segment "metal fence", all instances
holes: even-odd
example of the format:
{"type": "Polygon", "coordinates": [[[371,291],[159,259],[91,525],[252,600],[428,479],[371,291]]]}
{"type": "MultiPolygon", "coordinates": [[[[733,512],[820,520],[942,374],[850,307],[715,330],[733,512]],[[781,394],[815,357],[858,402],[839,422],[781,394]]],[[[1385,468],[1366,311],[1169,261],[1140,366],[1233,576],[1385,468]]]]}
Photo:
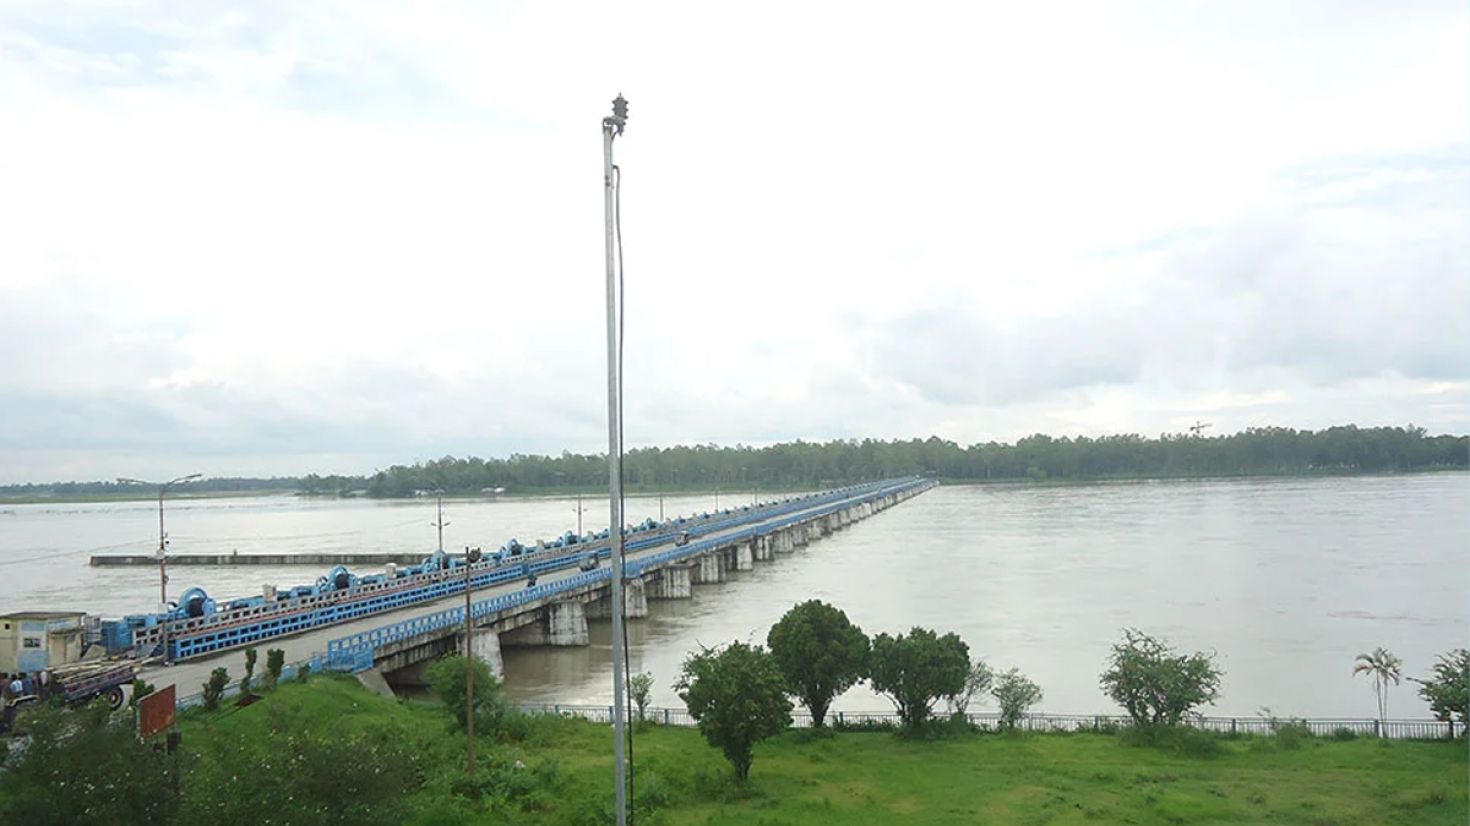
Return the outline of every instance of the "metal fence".
{"type": "MultiPolygon", "coordinates": [[[[1257,717],[1197,717],[1185,721],[1189,727],[1221,734],[1265,736],[1274,735],[1278,727],[1287,724],[1303,724],[1315,736],[1333,736],[1345,731],[1357,736],[1423,740],[1452,738],[1465,735],[1467,727],[1462,723],[1417,719],[1390,720],[1327,718],[1274,720],[1257,717]]],[[[1111,732],[1132,726],[1127,715],[1080,715],[1040,713],[1025,715],[1016,728],[1026,731],[1067,733],[1090,732],[1111,732]]],[[[546,704],[524,704],[517,707],[524,713],[575,717],[598,723],[611,723],[613,707],[608,705],[546,704]]],[[[834,711],[827,714],[826,723],[836,727],[899,727],[901,717],[893,711],[834,711]]],[[[643,719],[659,725],[691,727],[698,723],[686,709],[660,707],[646,709],[643,719]]],[[[997,713],[970,713],[965,716],[969,723],[984,731],[999,731],[1002,727],[997,713]]],[[[792,728],[810,728],[813,722],[809,711],[793,710],[792,728]]]]}

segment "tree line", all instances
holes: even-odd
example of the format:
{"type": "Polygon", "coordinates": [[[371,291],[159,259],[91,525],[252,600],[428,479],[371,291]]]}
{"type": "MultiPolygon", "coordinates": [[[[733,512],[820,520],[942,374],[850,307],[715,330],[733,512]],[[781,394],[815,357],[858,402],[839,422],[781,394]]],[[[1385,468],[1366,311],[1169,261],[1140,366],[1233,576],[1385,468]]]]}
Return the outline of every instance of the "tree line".
{"type": "MultiPolygon", "coordinates": [[[[1251,428],[1235,434],[1162,433],[1155,439],[1132,433],[1099,437],[1032,435],[1012,443],[988,442],[964,446],[946,439],[794,441],[761,447],[702,445],[640,448],[629,451],[624,463],[625,482],[632,491],[656,491],[816,487],[909,475],[926,475],[954,481],[1030,481],[1270,475],[1384,473],[1470,467],[1470,436],[1429,435],[1423,427],[1361,427],[1346,425],[1314,431],[1280,427],[1251,428]]],[[[295,491],[310,495],[362,495],[385,498],[410,496],[436,490],[455,495],[475,495],[502,489],[512,493],[606,489],[606,455],[564,452],[560,455],[514,454],[504,458],[452,457],[393,466],[363,476],[310,474],[301,477],[205,479],[176,486],[170,495],[266,490],[295,491]]],[[[0,486],[0,497],[88,496],[115,495],[137,489],[109,481],[0,486]]]]}

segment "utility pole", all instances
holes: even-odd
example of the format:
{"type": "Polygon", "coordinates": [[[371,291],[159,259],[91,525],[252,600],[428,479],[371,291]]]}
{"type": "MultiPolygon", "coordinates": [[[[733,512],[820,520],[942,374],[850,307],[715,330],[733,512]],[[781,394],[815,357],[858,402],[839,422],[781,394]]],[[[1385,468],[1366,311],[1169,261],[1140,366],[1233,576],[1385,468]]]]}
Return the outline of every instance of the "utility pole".
{"type": "Polygon", "coordinates": [[[431,492],[436,495],[437,505],[437,518],[435,523],[431,523],[431,526],[437,527],[438,537],[438,543],[437,547],[440,552],[444,550],[443,529],[450,523],[446,523],[443,518],[442,498],[443,494],[443,489],[437,489],[431,492]]]}
{"type": "Polygon", "coordinates": [[[612,570],[610,587],[611,595],[614,708],[615,808],[617,826],[627,826],[627,768],[625,760],[625,642],[623,636],[623,600],[624,548],[622,502],[621,344],[620,305],[621,293],[615,257],[615,241],[619,241],[620,214],[615,216],[613,140],[623,133],[627,118],[627,102],[620,94],[613,102],[613,115],[602,120],[604,159],[604,179],[608,393],[609,473],[610,491],[609,502],[612,570]]]}
{"type": "Polygon", "coordinates": [[[466,700],[467,764],[467,774],[472,777],[474,773],[475,762],[474,749],[474,711],[473,698],[474,656],[472,643],[473,627],[471,597],[471,571],[473,564],[481,559],[481,551],[479,547],[472,548],[465,546],[465,626],[466,700]]]}
{"type": "Polygon", "coordinates": [[[203,474],[195,473],[162,483],[149,482],[137,479],[118,477],[117,482],[121,484],[133,484],[158,487],[159,543],[157,554],[160,579],[160,613],[164,615],[160,628],[162,653],[165,665],[171,665],[168,634],[170,620],[166,592],[167,581],[166,562],[167,536],[164,523],[164,498],[168,488],[176,484],[201,478],[203,474]]]}
{"type": "Polygon", "coordinates": [[[583,516],[584,510],[582,502],[582,495],[579,491],[576,495],[577,504],[575,509],[577,516],[577,536],[579,541],[583,534],[583,516]]]}

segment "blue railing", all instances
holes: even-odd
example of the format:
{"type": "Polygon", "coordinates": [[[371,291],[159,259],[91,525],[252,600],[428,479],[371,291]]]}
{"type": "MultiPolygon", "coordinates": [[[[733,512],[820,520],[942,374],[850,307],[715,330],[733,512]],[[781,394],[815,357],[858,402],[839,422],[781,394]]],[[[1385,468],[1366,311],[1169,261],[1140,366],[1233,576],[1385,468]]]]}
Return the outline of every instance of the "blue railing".
{"type": "MultiPolygon", "coordinates": [[[[464,592],[463,574],[434,579],[419,586],[325,604],[311,609],[265,615],[258,620],[174,632],[169,642],[173,659],[181,660],[204,655],[318,627],[331,625],[450,596],[464,592]]],[[[693,536],[727,530],[733,527],[804,509],[884,483],[870,484],[791,502],[763,506],[722,519],[719,513],[700,523],[690,521],[651,535],[629,540],[625,546],[628,553],[668,543],[684,530],[693,536]]],[[[525,577],[527,573],[538,575],[575,566],[589,553],[595,552],[600,559],[609,559],[612,551],[605,544],[593,551],[573,545],[558,554],[518,562],[512,558],[495,567],[471,575],[471,588],[483,588],[525,577]]]]}
{"type": "MultiPolygon", "coordinates": [[[[625,563],[625,577],[635,577],[650,568],[771,533],[796,523],[826,516],[838,510],[926,484],[928,480],[906,480],[896,483],[871,483],[858,493],[848,490],[790,504],[779,509],[783,513],[800,513],[719,537],[698,541],[625,563]]],[[[413,618],[333,640],[328,643],[324,664],[331,670],[356,672],[372,668],[377,648],[401,640],[465,624],[464,608],[459,607],[413,618]]],[[[471,604],[471,617],[479,618],[554,595],[611,579],[610,569],[602,568],[560,580],[489,598],[471,604]]],[[[774,513],[767,511],[754,519],[769,520],[774,513]]]]}

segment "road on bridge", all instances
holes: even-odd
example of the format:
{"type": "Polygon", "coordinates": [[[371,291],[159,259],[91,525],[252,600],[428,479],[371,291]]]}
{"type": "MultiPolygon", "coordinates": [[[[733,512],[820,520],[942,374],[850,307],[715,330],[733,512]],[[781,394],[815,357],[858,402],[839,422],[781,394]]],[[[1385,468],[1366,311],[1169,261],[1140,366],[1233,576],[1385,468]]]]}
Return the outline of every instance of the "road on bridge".
{"type": "MultiPolygon", "coordinates": [[[[284,650],[286,664],[301,662],[326,651],[328,641],[463,605],[463,592],[393,611],[383,612],[359,619],[271,639],[256,646],[261,654],[256,666],[255,681],[264,673],[264,649],[277,648],[284,650]]],[[[245,646],[176,663],[171,666],[154,665],[140,672],[140,676],[158,689],[174,683],[179,699],[199,693],[214,668],[227,667],[232,684],[245,674],[245,646]]],[[[833,504],[828,502],[811,508],[783,514],[761,522],[745,524],[699,536],[700,540],[724,538],[776,519],[791,519],[833,504]]],[[[525,589],[525,579],[519,579],[473,590],[473,599],[478,600],[525,589]]],[[[580,574],[576,565],[538,575],[538,584],[548,584],[580,574]]],[[[666,543],[628,553],[627,560],[637,559],[667,550],[670,545],[666,543]]]]}

